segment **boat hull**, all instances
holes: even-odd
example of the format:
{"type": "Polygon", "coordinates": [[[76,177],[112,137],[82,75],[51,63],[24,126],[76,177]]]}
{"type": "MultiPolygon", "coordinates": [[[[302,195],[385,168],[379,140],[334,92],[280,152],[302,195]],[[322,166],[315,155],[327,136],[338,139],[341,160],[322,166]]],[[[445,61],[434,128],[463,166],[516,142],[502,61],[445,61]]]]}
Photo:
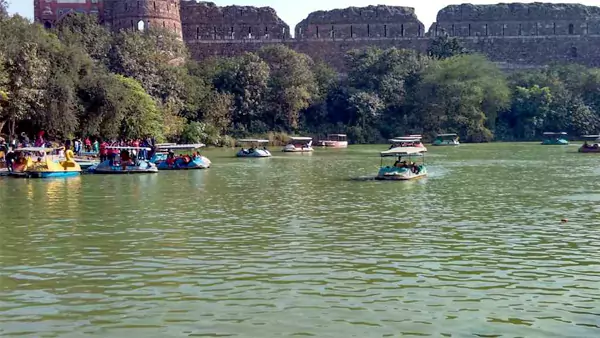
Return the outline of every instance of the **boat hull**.
{"type": "Polygon", "coordinates": [[[48,172],[38,171],[40,172],[34,171],[29,171],[24,173],[25,178],[26,177],[33,178],[61,178],[74,177],[78,176],[82,173],[78,171],[72,171],[54,172],[46,171],[48,172]]]}
{"type": "Polygon", "coordinates": [[[427,169],[423,166],[419,166],[417,173],[408,168],[385,167],[381,167],[378,174],[375,179],[377,180],[398,181],[403,181],[414,180],[423,178],[427,176],[427,169]]]}
{"type": "Polygon", "coordinates": [[[543,145],[569,145],[569,142],[566,140],[560,139],[562,140],[546,140],[541,143],[543,145]]]}
{"type": "Polygon", "coordinates": [[[600,147],[591,147],[585,148],[587,147],[582,147],[580,148],[579,148],[578,152],[583,153],[600,153],[600,147]]]}
{"type": "Polygon", "coordinates": [[[346,141],[321,141],[319,145],[324,147],[331,148],[347,148],[348,146],[348,142],[346,141]]]}
{"type": "Polygon", "coordinates": [[[130,165],[123,167],[122,165],[116,164],[111,165],[109,160],[99,164],[99,165],[90,167],[88,170],[89,173],[100,174],[113,174],[117,175],[122,174],[150,174],[158,172],[158,168],[154,164],[147,161],[143,161],[137,165],[130,165]]]}
{"type": "Polygon", "coordinates": [[[236,157],[245,158],[263,158],[270,157],[273,155],[269,152],[271,151],[259,149],[252,152],[248,152],[240,151],[236,154],[236,157]]]}
{"type": "Polygon", "coordinates": [[[211,167],[212,162],[207,158],[203,156],[186,164],[181,158],[177,160],[174,165],[170,165],[165,161],[159,161],[156,165],[159,170],[198,170],[207,169],[211,167]]]}
{"type": "Polygon", "coordinates": [[[288,153],[310,153],[314,151],[315,150],[311,147],[305,147],[301,148],[290,146],[292,147],[287,146],[281,151],[288,153]]]}
{"type": "Polygon", "coordinates": [[[436,141],[431,145],[436,146],[459,146],[460,144],[460,142],[456,141],[457,142],[451,141],[436,141]]]}

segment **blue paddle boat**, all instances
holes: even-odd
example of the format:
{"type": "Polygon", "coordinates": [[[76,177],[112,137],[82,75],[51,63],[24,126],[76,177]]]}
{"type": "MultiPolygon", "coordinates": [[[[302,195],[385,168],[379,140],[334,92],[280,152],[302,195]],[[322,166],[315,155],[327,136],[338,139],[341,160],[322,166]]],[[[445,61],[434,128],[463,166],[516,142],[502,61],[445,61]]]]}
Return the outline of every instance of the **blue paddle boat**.
{"type": "Polygon", "coordinates": [[[97,174],[140,174],[157,173],[158,170],[155,164],[145,159],[140,158],[138,155],[141,151],[151,151],[151,148],[139,147],[107,147],[106,149],[110,151],[118,150],[121,154],[113,154],[111,158],[89,168],[87,172],[97,174]]]}
{"type": "Polygon", "coordinates": [[[170,144],[166,144],[162,145],[157,145],[157,150],[156,152],[150,161],[156,165],[159,170],[189,170],[208,169],[212,163],[209,159],[201,155],[197,150],[206,146],[203,144],[188,144],[184,145],[170,144]],[[175,150],[182,151],[186,151],[187,154],[176,155],[175,150]],[[192,151],[192,155],[188,153],[192,151]]]}
{"type": "Polygon", "coordinates": [[[544,136],[544,140],[542,141],[542,145],[567,145],[570,143],[567,139],[567,133],[565,132],[555,133],[557,132],[546,132],[542,135],[544,136]]]}
{"type": "Polygon", "coordinates": [[[424,149],[416,147],[398,147],[380,153],[382,160],[381,166],[377,176],[376,177],[377,180],[388,180],[403,181],[423,178],[427,176],[427,169],[424,162],[424,149]],[[383,163],[384,158],[398,158],[392,166],[384,166],[383,163]],[[420,157],[422,160],[420,164],[416,163],[412,161],[413,157],[420,157]]]}

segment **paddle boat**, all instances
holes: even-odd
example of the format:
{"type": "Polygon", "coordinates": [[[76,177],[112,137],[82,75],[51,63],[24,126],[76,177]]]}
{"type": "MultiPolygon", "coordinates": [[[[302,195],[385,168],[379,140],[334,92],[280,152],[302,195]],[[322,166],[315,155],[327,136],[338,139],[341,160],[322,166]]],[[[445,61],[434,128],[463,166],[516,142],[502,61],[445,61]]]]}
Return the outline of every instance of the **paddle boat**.
{"type": "Polygon", "coordinates": [[[118,156],[113,155],[112,159],[107,160],[89,168],[87,172],[97,174],[140,174],[157,173],[158,169],[154,163],[144,159],[139,159],[132,155],[132,152],[145,151],[151,151],[151,148],[141,147],[127,147],[107,146],[106,150],[115,150],[120,151],[120,155],[118,156]]]}
{"type": "Polygon", "coordinates": [[[585,135],[581,137],[587,140],[583,143],[583,145],[579,148],[578,152],[583,153],[600,153],[600,135],[585,135]],[[593,140],[592,143],[588,143],[588,140],[593,140]]]}
{"type": "Polygon", "coordinates": [[[282,152],[300,153],[304,153],[313,152],[314,150],[312,147],[312,137],[291,137],[289,143],[283,148],[282,152]]]}
{"type": "MultiPolygon", "coordinates": [[[[35,178],[60,178],[78,176],[83,172],[80,166],[75,160],[73,151],[69,149],[65,151],[65,160],[57,162],[50,156],[44,156],[31,164],[24,172],[24,177],[35,178]]],[[[46,152],[45,154],[55,151],[55,149],[45,148],[46,152]]]]}
{"type": "Polygon", "coordinates": [[[546,132],[543,134],[544,138],[544,139],[541,144],[544,145],[567,145],[570,143],[567,139],[567,133],[565,132],[546,132]]]}
{"type": "Polygon", "coordinates": [[[172,144],[159,144],[157,147],[157,151],[150,161],[156,165],[159,170],[185,170],[208,169],[212,163],[209,159],[195,152],[191,155],[188,154],[176,156],[174,151],[176,150],[185,151],[194,151],[206,146],[203,144],[188,144],[184,145],[172,144]]]}
{"type": "Polygon", "coordinates": [[[390,148],[391,149],[399,147],[415,147],[424,149],[424,151],[428,151],[422,142],[422,138],[421,135],[411,135],[409,136],[402,137],[398,137],[388,140],[392,144],[390,148]]]}
{"type": "Polygon", "coordinates": [[[329,134],[328,136],[327,134],[327,138],[328,139],[319,141],[318,145],[320,146],[334,148],[347,148],[348,146],[347,135],[345,134],[329,134]]]}
{"type": "Polygon", "coordinates": [[[438,134],[433,142],[434,147],[435,146],[456,146],[460,145],[459,138],[458,134],[452,133],[448,133],[450,134],[438,134]]]}
{"type": "Polygon", "coordinates": [[[63,156],[59,153],[63,150],[61,149],[34,147],[25,147],[21,148],[13,149],[14,156],[11,164],[6,163],[12,167],[8,176],[19,177],[26,177],[26,172],[33,167],[36,162],[41,162],[46,159],[50,159],[54,162],[59,162],[63,156]]]}
{"type": "Polygon", "coordinates": [[[237,157],[252,158],[260,158],[271,157],[272,155],[269,150],[265,147],[259,149],[260,144],[268,144],[270,140],[252,139],[243,139],[237,142],[248,144],[252,146],[249,148],[242,148],[236,155],[237,157]]]}
{"type": "Polygon", "coordinates": [[[427,169],[424,162],[424,152],[422,148],[412,147],[398,147],[380,153],[382,163],[376,179],[379,180],[397,180],[401,181],[412,180],[422,178],[427,176],[427,169]],[[385,158],[397,158],[393,166],[384,166],[383,163],[385,158]],[[422,158],[421,164],[417,164],[412,161],[413,157],[418,157],[422,158]],[[403,158],[407,158],[408,160],[403,161],[403,158]]]}

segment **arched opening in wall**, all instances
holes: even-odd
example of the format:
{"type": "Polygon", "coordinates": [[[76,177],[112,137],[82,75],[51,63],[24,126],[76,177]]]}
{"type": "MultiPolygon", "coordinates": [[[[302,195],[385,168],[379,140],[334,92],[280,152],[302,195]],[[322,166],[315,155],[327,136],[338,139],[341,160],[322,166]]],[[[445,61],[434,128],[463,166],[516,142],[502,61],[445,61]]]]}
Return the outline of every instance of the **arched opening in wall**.
{"type": "Polygon", "coordinates": [[[230,39],[233,39],[231,40],[235,39],[235,35],[234,28],[235,27],[231,26],[230,33],[230,39]]]}
{"type": "Polygon", "coordinates": [[[401,24],[401,35],[403,38],[405,34],[404,25],[405,24],[401,24]]]}
{"type": "Polygon", "coordinates": [[[145,24],[143,20],[139,20],[141,21],[138,21],[137,26],[138,31],[145,31],[146,27],[145,28],[145,24]]]}
{"type": "Polygon", "coordinates": [[[333,39],[335,39],[335,28],[332,24],[331,29],[330,37],[333,39]]]}
{"type": "Polygon", "coordinates": [[[370,37],[370,26],[371,25],[367,24],[367,37],[370,37]]]}
{"type": "Polygon", "coordinates": [[[556,23],[553,23],[553,34],[556,35],[556,23]]]}
{"type": "Polygon", "coordinates": [[[570,54],[571,58],[577,58],[578,56],[578,51],[577,47],[573,46],[572,46],[570,50],[570,54]]]}
{"type": "Polygon", "coordinates": [[[271,38],[270,37],[269,30],[267,26],[265,26],[264,38],[267,39],[271,38]]]}
{"type": "Polygon", "coordinates": [[[166,28],[166,24],[164,20],[162,23],[163,28],[166,28]]]}
{"type": "Polygon", "coordinates": [[[502,36],[505,36],[505,31],[507,27],[506,23],[505,25],[504,23],[502,26],[502,36]]]}
{"type": "Polygon", "coordinates": [[[44,22],[44,27],[47,29],[51,29],[52,27],[52,23],[48,21],[44,22]]]}
{"type": "Polygon", "coordinates": [[[319,38],[320,38],[319,27],[320,26],[316,26],[316,37],[319,38]]]}
{"type": "Polygon", "coordinates": [[[451,29],[451,36],[455,36],[455,26],[456,25],[452,24],[451,29]]]}
{"type": "Polygon", "coordinates": [[[384,25],[384,37],[387,37],[387,25],[384,25]]]}
{"type": "Polygon", "coordinates": [[[471,24],[468,24],[468,36],[471,36],[471,24]]]}
{"type": "Polygon", "coordinates": [[[590,34],[589,33],[589,25],[587,22],[584,28],[583,34],[586,35],[590,34]]]}
{"type": "Polygon", "coordinates": [[[422,35],[422,29],[420,25],[418,27],[418,37],[421,37],[422,35]]]}
{"type": "Polygon", "coordinates": [[[574,33],[574,24],[569,24],[569,28],[568,28],[570,36],[571,35],[575,34],[574,33]]]}
{"type": "Polygon", "coordinates": [[[248,27],[248,38],[251,39],[252,39],[252,27],[248,27]]]}
{"type": "Polygon", "coordinates": [[[485,24],[485,36],[488,36],[489,34],[488,28],[488,24],[485,24]]]}
{"type": "Polygon", "coordinates": [[[283,28],[282,29],[282,39],[286,39],[287,35],[287,32],[285,27],[283,28]]]}
{"type": "Polygon", "coordinates": [[[522,24],[519,24],[518,35],[521,36],[523,32],[522,31],[522,24]]]}
{"type": "Polygon", "coordinates": [[[350,37],[353,38],[354,38],[353,26],[351,24],[350,29],[350,37]]]}
{"type": "Polygon", "coordinates": [[[215,25],[213,28],[213,40],[217,40],[217,29],[215,25]]]}
{"type": "Polygon", "coordinates": [[[156,1],[153,1],[153,7],[155,11],[157,10],[156,5],[156,1]]]}
{"type": "Polygon", "coordinates": [[[197,26],[196,33],[196,39],[199,40],[200,38],[200,28],[201,27],[197,26]]]}

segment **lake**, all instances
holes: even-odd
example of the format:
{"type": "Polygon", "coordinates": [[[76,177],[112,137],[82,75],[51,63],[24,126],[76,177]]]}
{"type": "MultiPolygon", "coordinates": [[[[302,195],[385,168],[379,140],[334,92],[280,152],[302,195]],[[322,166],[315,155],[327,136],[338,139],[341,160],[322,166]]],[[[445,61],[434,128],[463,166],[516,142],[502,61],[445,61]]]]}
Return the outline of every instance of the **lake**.
{"type": "Polygon", "coordinates": [[[0,178],[0,336],[39,337],[266,337],[312,336],[317,337],[600,337],[600,155],[577,153],[577,146],[551,146],[501,143],[430,149],[426,159],[430,175],[427,179],[411,182],[381,182],[372,180],[381,162],[377,154],[387,146],[355,146],[342,150],[317,150],[313,155],[275,153],[272,159],[235,159],[235,149],[205,151],[214,167],[206,171],[162,172],[156,175],[106,176],[90,175],[64,180],[27,180],[0,178]]]}

